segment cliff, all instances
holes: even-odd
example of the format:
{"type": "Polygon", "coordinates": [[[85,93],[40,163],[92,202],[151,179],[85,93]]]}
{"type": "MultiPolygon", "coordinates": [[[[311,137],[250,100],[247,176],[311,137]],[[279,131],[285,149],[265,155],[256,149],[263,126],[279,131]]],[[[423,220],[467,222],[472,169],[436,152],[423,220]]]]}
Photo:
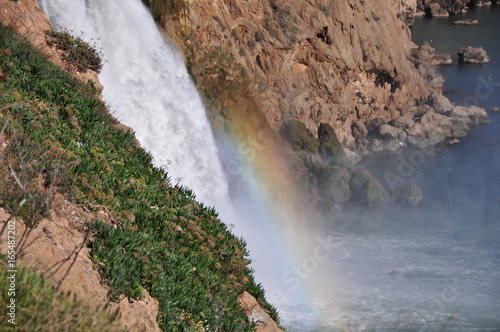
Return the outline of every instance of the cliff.
{"type": "Polygon", "coordinates": [[[233,112],[223,105],[213,111],[214,123],[221,122],[227,127],[236,127],[247,116],[263,117],[273,128],[279,129],[286,122],[293,119],[302,121],[312,132],[316,132],[320,123],[327,123],[332,126],[344,148],[355,149],[357,143],[352,127],[380,116],[388,120],[398,117],[405,109],[425,100],[433,89],[411,61],[409,30],[400,17],[401,6],[399,1],[382,0],[374,1],[351,0],[346,2],[257,0],[247,1],[150,1],[154,15],[162,22],[168,32],[184,51],[193,76],[208,99],[224,99],[224,90],[235,99],[250,99],[256,106],[251,115],[233,112]]]}

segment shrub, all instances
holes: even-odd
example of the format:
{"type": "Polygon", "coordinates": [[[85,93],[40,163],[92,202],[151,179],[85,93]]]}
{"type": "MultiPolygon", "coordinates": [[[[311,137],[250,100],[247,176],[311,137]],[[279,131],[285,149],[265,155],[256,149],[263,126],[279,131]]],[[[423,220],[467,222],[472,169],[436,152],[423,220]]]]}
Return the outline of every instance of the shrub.
{"type": "Polygon", "coordinates": [[[97,48],[78,37],[74,37],[67,31],[53,31],[46,31],[47,41],[48,45],[53,45],[59,50],[63,51],[62,58],[74,66],[79,71],[85,72],[89,69],[99,73],[102,68],[102,64],[100,54],[97,48]]]}

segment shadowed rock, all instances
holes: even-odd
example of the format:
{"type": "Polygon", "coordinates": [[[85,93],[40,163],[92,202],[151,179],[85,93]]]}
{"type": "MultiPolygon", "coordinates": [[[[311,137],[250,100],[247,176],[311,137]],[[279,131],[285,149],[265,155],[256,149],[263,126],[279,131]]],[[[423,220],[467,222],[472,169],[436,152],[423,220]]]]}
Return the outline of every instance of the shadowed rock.
{"type": "Polygon", "coordinates": [[[476,48],[469,46],[460,49],[458,53],[458,59],[459,63],[469,63],[482,64],[487,63],[491,60],[490,59],[486,52],[483,48],[480,47],[476,48]]]}
{"type": "Polygon", "coordinates": [[[458,20],[453,22],[454,25],[478,25],[478,20],[466,19],[464,20],[458,20]]]}
{"type": "Polygon", "coordinates": [[[411,184],[398,188],[394,193],[395,197],[395,201],[405,206],[418,206],[424,197],[423,191],[420,187],[415,184],[411,184]]]}
{"type": "Polygon", "coordinates": [[[291,144],[294,150],[302,150],[313,153],[318,153],[318,142],[314,136],[301,121],[295,120],[291,120],[286,122],[280,130],[281,137],[290,144],[291,144]]]}

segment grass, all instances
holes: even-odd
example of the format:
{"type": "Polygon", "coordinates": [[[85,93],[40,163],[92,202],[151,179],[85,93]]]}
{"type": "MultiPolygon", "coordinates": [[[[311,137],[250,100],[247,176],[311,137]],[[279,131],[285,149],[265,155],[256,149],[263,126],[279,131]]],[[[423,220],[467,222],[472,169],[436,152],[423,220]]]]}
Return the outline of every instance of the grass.
{"type": "MultiPolygon", "coordinates": [[[[133,134],[112,128],[113,120],[102,103],[96,97],[97,91],[91,83],[82,84],[49,62],[14,32],[2,25],[0,29],[0,71],[4,76],[0,89],[0,128],[4,128],[4,141],[7,147],[0,160],[1,206],[19,214],[17,207],[27,196],[37,194],[45,195],[43,201],[50,206],[51,191],[65,192],[67,197],[78,203],[90,207],[104,205],[112,213],[113,225],[107,220],[98,220],[91,226],[95,234],[91,256],[109,287],[110,299],[115,300],[124,297],[140,299],[146,290],[160,301],[159,325],[164,331],[252,331],[254,327],[238,304],[238,296],[247,289],[278,321],[277,311],[265,301],[263,288],[254,282],[244,241],[234,236],[218,218],[216,211],[197,202],[194,193],[184,188],[170,185],[167,172],[152,165],[152,156],[136,146],[133,134]],[[12,173],[24,175],[24,183],[33,183],[29,190],[19,190],[13,203],[7,200],[19,185],[12,173]],[[11,166],[17,169],[11,173],[11,166]],[[28,154],[35,157],[22,157],[28,154]]],[[[36,203],[28,213],[39,211],[36,203]]],[[[46,215],[48,208],[40,214],[46,215]]]]}
{"type": "Polygon", "coordinates": [[[7,314],[7,307],[11,302],[11,298],[15,299],[16,312],[15,325],[8,323],[3,324],[2,331],[23,331],[27,332],[36,331],[50,332],[63,331],[88,332],[111,331],[119,331],[112,324],[116,321],[120,314],[118,310],[111,312],[106,306],[95,309],[77,300],[75,296],[71,294],[54,290],[49,281],[40,274],[25,268],[17,269],[15,295],[8,293],[10,283],[5,262],[5,257],[1,257],[0,282],[1,293],[0,298],[0,306],[2,310],[2,316],[11,319],[7,314]]]}

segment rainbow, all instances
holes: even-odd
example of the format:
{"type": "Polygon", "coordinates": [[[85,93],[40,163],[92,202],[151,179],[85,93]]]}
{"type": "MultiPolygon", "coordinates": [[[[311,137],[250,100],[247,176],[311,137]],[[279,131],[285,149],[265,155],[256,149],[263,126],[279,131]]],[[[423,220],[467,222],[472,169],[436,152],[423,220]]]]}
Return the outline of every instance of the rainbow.
{"type": "Polygon", "coordinates": [[[324,235],[318,234],[318,226],[322,221],[321,216],[305,203],[306,199],[301,194],[301,190],[290,171],[290,160],[271,139],[265,140],[257,134],[257,139],[238,139],[226,136],[219,140],[219,153],[229,181],[229,195],[238,214],[232,220],[238,220],[235,231],[237,235],[244,236],[248,243],[257,281],[263,284],[270,302],[276,305],[280,311],[293,311],[292,306],[304,308],[319,320],[323,304],[331,301],[322,290],[326,287],[332,287],[332,279],[323,267],[327,263],[335,258],[336,252],[328,245],[324,235]]]}

